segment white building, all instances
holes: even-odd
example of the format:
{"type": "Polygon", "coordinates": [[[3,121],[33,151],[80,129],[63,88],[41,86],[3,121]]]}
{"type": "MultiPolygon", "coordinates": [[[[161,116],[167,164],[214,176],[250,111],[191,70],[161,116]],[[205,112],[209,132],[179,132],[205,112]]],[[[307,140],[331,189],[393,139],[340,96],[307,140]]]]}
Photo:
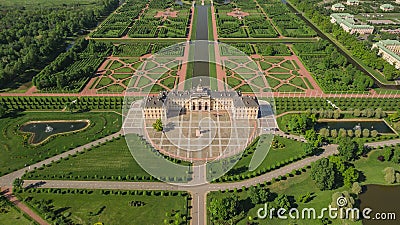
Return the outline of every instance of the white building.
{"type": "Polygon", "coordinates": [[[354,5],[358,6],[360,4],[359,0],[347,0],[346,4],[349,5],[354,5]]]}
{"type": "Polygon", "coordinates": [[[331,9],[334,11],[344,11],[345,10],[345,6],[341,3],[337,3],[337,4],[332,5],[331,9]]]}
{"type": "Polygon", "coordinates": [[[379,49],[378,54],[382,56],[382,58],[392,65],[393,65],[398,69],[400,70],[400,42],[396,40],[381,40],[373,45],[372,49],[377,48],[379,49]]]}
{"type": "Polygon", "coordinates": [[[346,13],[333,13],[335,14],[331,14],[331,23],[337,23],[342,29],[351,34],[359,33],[360,34],[372,34],[374,30],[374,27],[370,25],[363,25],[355,24],[354,17],[353,15],[346,13]]]}
{"type": "Polygon", "coordinates": [[[390,4],[384,4],[380,6],[380,8],[381,10],[386,12],[389,11],[393,11],[394,10],[394,6],[390,4]]]}
{"type": "Polygon", "coordinates": [[[229,111],[235,119],[257,119],[259,111],[259,104],[256,97],[248,96],[244,96],[240,93],[233,91],[211,91],[210,89],[199,86],[195,89],[184,91],[161,92],[159,96],[149,97],[146,98],[143,112],[146,119],[154,119],[163,118],[171,114],[183,114],[192,111],[196,112],[225,111],[229,111]]]}

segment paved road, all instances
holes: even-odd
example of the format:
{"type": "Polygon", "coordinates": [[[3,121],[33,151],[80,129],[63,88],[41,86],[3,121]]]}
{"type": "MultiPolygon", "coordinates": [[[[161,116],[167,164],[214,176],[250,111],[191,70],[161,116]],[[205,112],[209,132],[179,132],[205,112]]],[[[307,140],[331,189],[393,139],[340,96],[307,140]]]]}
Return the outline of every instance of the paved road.
{"type": "Polygon", "coordinates": [[[382,147],[395,145],[400,144],[400,139],[396,139],[392,140],[389,140],[377,142],[369,143],[364,144],[369,147],[375,148],[378,147],[382,147]]]}

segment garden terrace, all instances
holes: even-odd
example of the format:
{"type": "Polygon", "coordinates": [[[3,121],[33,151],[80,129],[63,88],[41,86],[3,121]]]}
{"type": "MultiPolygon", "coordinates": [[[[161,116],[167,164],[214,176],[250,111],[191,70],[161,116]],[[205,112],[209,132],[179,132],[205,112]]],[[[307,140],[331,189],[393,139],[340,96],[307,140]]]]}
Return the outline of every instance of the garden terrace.
{"type": "MultiPolygon", "coordinates": [[[[0,161],[3,166],[0,169],[0,174],[4,175],[28,165],[30,165],[77,147],[117,132],[121,129],[121,116],[115,113],[109,112],[68,113],[66,112],[26,112],[15,114],[15,116],[0,119],[0,126],[2,130],[0,141],[0,147],[5,150],[0,152],[1,156],[0,161]],[[19,130],[20,126],[31,121],[44,121],[46,120],[90,120],[90,126],[84,130],[78,133],[72,133],[55,136],[37,146],[28,145],[29,134],[23,133],[19,130]]],[[[93,101],[91,104],[95,104],[93,101]]]]}
{"type": "Polygon", "coordinates": [[[364,91],[373,86],[373,80],[367,75],[349,63],[345,56],[344,56],[336,50],[334,46],[327,41],[320,41],[316,43],[297,43],[293,45],[293,49],[305,66],[312,74],[314,78],[318,83],[321,88],[325,91],[364,91]]]}
{"type": "Polygon", "coordinates": [[[240,53],[238,52],[233,50],[237,49],[241,51],[245,54],[250,56],[256,54],[263,56],[289,56],[292,54],[288,47],[284,44],[278,43],[239,43],[233,42],[227,44],[235,48],[230,48],[224,45],[220,45],[220,48],[221,56],[232,56],[237,55],[240,53]],[[233,52],[230,51],[235,51],[233,52]]]}
{"type": "Polygon", "coordinates": [[[44,68],[39,74],[34,77],[33,82],[36,87],[40,90],[47,91],[66,91],[79,92],[93,75],[104,59],[109,53],[111,49],[111,44],[80,39],[66,52],[61,54],[49,65],[44,68]]]}
{"type": "Polygon", "coordinates": [[[146,6],[146,1],[138,0],[128,0],[105,20],[91,35],[91,37],[96,38],[117,38],[121,37],[128,31],[130,26],[137,20],[146,6]]]}
{"type": "Polygon", "coordinates": [[[154,0],[149,2],[149,6],[145,11],[141,17],[137,20],[135,22],[129,30],[128,35],[131,38],[183,38],[187,37],[189,32],[190,18],[192,12],[190,8],[191,4],[185,4],[181,5],[175,4],[175,1],[171,0],[163,1],[165,0],[154,0]],[[170,16],[161,16],[156,16],[163,12],[165,13],[163,15],[170,9],[170,16]]]}
{"type": "Polygon", "coordinates": [[[98,190],[76,189],[39,189],[33,188],[19,191],[17,195],[22,201],[32,208],[48,221],[52,223],[56,221],[68,224],[73,224],[88,223],[92,224],[100,222],[106,224],[114,224],[117,220],[119,224],[131,224],[133,220],[136,224],[163,224],[165,221],[177,224],[187,224],[189,216],[190,195],[186,192],[168,191],[117,190],[98,190]],[[155,215],[149,216],[151,214],[155,215]]]}
{"type": "Polygon", "coordinates": [[[290,10],[281,0],[256,0],[260,5],[269,18],[271,18],[273,23],[278,30],[283,36],[288,37],[316,37],[318,34],[301,19],[290,10]]]}
{"type": "Polygon", "coordinates": [[[237,1],[237,3],[233,3],[226,5],[220,5],[216,4],[216,9],[215,10],[217,22],[218,32],[218,36],[222,38],[244,38],[248,37],[259,38],[270,38],[279,36],[273,27],[271,23],[267,20],[265,16],[256,6],[254,2],[244,1],[237,1]],[[240,19],[227,15],[237,8],[239,8],[243,11],[250,14],[239,20],[240,19]]]}

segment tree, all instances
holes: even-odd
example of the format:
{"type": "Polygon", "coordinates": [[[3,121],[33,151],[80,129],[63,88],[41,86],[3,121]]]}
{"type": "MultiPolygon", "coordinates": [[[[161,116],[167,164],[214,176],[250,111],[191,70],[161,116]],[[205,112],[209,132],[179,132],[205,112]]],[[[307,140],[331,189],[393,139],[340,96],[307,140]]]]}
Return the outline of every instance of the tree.
{"type": "Polygon", "coordinates": [[[229,220],[236,216],[238,214],[237,209],[237,205],[238,199],[236,195],[231,195],[221,199],[213,199],[210,203],[209,207],[208,208],[210,212],[213,219],[214,220],[218,221],[219,220],[229,220]]]}
{"type": "Polygon", "coordinates": [[[384,170],[385,175],[384,177],[385,181],[389,184],[392,184],[396,182],[396,172],[393,167],[386,167],[384,170]]]}
{"type": "Polygon", "coordinates": [[[283,208],[288,210],[289,209],[291,208],[291,204],[289,200],[287,195],[283,194],[278,194],[277,199],[276,197],[275,202],[279,208],[283,208]]]}
{"type": "Polygon", "coordinates": [[[248,194],[251,201],[254,205],[256,205],[260,203],[261,202],[256,188],[253,186],[252,185],[249,189],[248,194]]]}
{"type": "Polygon", "coordinates": [[[19,189],[17,188],[22,188],[24,181],[20,178],[16,178],[13,182],[13,187],[19,189]]]}
{"type": "Polygon", "coordinates": [[[362,134],[362,136],[368,138],[370,135],[370,131],[367,129],[363,129],[362,134]]]}
{"type": "Polygon", "coordinates": [[[354,182],[352,186],[352,192],[355,194],[360,194],[362,191],[362,187],[358,182],[354,182]]]}
{"type": "Polygon", "coordinates": [[[355,137],[360,138],[362,134],[361,130],[360,129],[356,129],[354,133],[355,135],[355,137]]]}
{"type": "Polygon", "coordinates": [[[331,131],[331,137],[336,138],[338,135],[337,131],[338,130],[334,129],[332,130],[331,131]]]}
{"type": "Polygon", "coordinates": [[[341,116],[341,114],[339,110],[335,110],[333,113],[333,118],[335,119],[339,119],[341,116]]]}
{"type": "Polygon", "coordinates": [[[3,118],[7,113],[7,108],[2,104],[0,104],[0,118],[3,118]]]}
{"type": "Polygon", "coordinates": [[[326,158],[323,158],[313,163],[311,167],[311,175],[310,173],[311,178],[315,181],[317,187],[321,190],[330,190],[334,188],[335,184],[335,176],[334,167],[332,163],[326,158]]]}
{"type": "Polygon", "coordinates": [[[347,130],[347,136],[352,138],[353,136],[354,138],[354,134],[353,130],[349,129],[351,130],[347,130]]]}
{"type": "Polygon", "coordinates": [[[153,128],[158,132],[163,131],[163,124],[161,119],[160,118],[156,120],[154,124],[153,122],[153,128]]]}
{"type": "Polygon", "coordinates": [[[339,154],[344,159],[347,161],[352,161],[356,159],[361,153],[361,152],[357,143],[351,139],[349,138],[343,138],[341,139],[340,139],[338,144],[339,144],[338,148],[339,154]]]}
{"type": "Polygon", "coordinates": [[[360,109],[354,109],[353,114],[355,117],[359,117],[361,114],[361,113],[360,109]]]}
{"type": "Polygon", "coordinates": [[[268,202],[271,195],[270,190],[266,188],[257,188],[253,186],[252,185],[249,189],[248,194],[251,201],[254,205],[268,202]]]}
{"type": "Polygon", "coordinates": [[[314,154],[316,150],[316,147],[312,144],[310,143],[306,143],[303,147],[304,154],[308,156],[310,156],[314,154]]]}
{"type": "Polygon", "coordinates": [[[377,130],[372,130],[371,133],[371,137],[377,137],[379,133],[378,132],[377,130]]]}
{"type": "Polygon", "coordinates": [[[359,176],[359,172],[353,167],[349,167],[343,174],[343,181],[345,186],[350,188],[354,182],[358,181],[359,176]]]}

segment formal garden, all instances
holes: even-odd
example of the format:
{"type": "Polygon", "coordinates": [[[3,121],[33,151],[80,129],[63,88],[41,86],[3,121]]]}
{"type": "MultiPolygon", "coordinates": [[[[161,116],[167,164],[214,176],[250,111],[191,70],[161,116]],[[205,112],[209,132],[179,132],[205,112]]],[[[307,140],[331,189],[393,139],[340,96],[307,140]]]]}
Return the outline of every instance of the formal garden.
{"type": "Polygon", "coordinates": [[[373,86],[374,82],[369,76],[357,68],[352,64],[331,44],[328,41],[322,40],[316,43],[297,43],[293,45],[293,49],[307,68],[311,73],[321,88],[326,92],[332,92],[336,91],[341,92],[360,92],[365,91],[373,86]]]}
{"type": "Polygon", "coordinates": [[[181,225],[188,224],[189,216],[190,196],[187,192],[167,191],[124,190],[99,190],[77,189],[20,189],[16,194],[21,200],[49,222],[58,224],[62,223],[67,224],[75,223],[94,224],[98,223],[107,224],[112,224],[116,222],[123,224],[129,224],[133,223],[144,224],[168,224],[172,223],[181,225]]]}
{"type": "Polygon", "coordinates": [[[256,6],[256,2],[250,2],[241,0],[227,5],[222,5],[216,4],[215,9],[218,31],[218,36],[221,38],[244,38],[248,37],[257,38],[262,38],[277,37],[278,34],[270,22],[267,21],[265,16],[256,6]],[[234,16],[236,12],[234,11],[236,8],[245,13],[250,14],[240,18],[227,14],[233,13],[234,16]]]}
{"type": "Polygon", "coordinates": [[[138,20],[139,16],[141,15],[143,11],[146,6],[146,2],[139,0],[128,0],[105,20],[91,35],[92,37],[97,38],[118,38],[124,35],[127,31],[134,21],[138,20]]]}
{"type": "Polygon", "coordinates": [[[269,18],[271,18],[273,23],[281,35],[288,37],[316,37],[317,33],[302,20],[290,10],[284,2],[280,0],[256,0],[260,5],[269,18]]]}
{"type": "Polygon", "coordinates": [[[132,26],[127,33],[128,37],[133,38],[184,38],[188,36],[191,16],[192,13],[190,9],[191,5],[186,3],[182,4],[176,4],[174,0],[162,1],[164,0],[156,0],[150,2],[148,7],[140,18],[141,19],[136,20],[132,26]]]}

